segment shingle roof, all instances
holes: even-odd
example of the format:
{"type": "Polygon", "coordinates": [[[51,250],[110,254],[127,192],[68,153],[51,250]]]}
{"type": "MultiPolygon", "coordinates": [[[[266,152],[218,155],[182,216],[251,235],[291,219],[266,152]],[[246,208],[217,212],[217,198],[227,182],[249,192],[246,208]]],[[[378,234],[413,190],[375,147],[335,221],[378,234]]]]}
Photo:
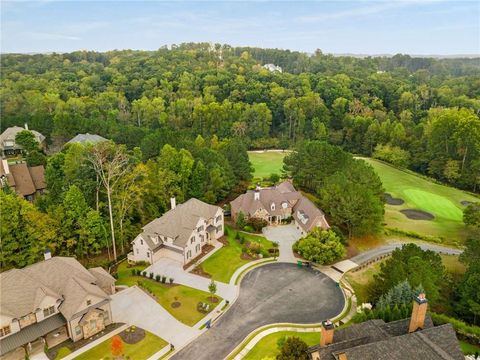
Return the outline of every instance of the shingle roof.
{"type": "Polygon", "coordinates": [[[45,173],[44,175],[45,170],[43,165],[38,165],[40,166],[28,167],[28,169],[34,184],[36,190],[42,190],[46,188],[45,177],[45,173]]]}
{"type": "Polygon", "coordinates": [[[26,163],[20,163],[18,164],[9,165],[10,171],[12,175],[15,180],[15,191],[19,194],[25,196],[33,194],[37,191],[26,163]]]}
{"type": "Polygon", "coordinates": [[[325,347],[317,345],[310,348],[311,353],[318,351],[321,360],[337,360],[339,354],[344,353],[348,360],[411,360],[415,359],[430,360],[438,359],[449,360],[463,359],[453,328],[450,324],[434,327],[431,319],[428,315],[425,320],[424,329],[413,333],[408,333],[408,325],[411,319],[405,319],[393,322],[386,323],[382,320],[372,320],[335,331],[332,344],[325,347]]]}
{"type": "Polygon", "coordinates": [[[99,135],[86,133],[87,134],[79,134],[67,142],[67,144],[78,143],[96,143],[105,141],[109,141],[107,139],[99,135]]]}
{"type": "Polygon", "coordinates": [[[161,244],[155,244],[150,238],[150,236],[163,235],[174,239],[173,244],[184,247],[192,232],[195,228],[200,218],[209,219],[213,218],[220,208],[216,206],[205,203],[195,198],[192,198],[182,204],[178,204],[175,208],[170,210],[163,215],[143,227],[144,232],[141,234],[152,251],[161,244]]]}
{"type": "Polygon", "coordinates": [[[79,310],[80,303],[88,294],[105,299],[110,298],[98,285],[98,279],[73,258],[63,257],[54,257],[48,260],[39,262],[22,269],[13,269],[0,274],[0,284],[1,288],[0,299],[0,313],[15,318],[34,312],[45,295],[49,295],[64,300],[58,310],[68,319],[79,310]]]}
{"type": "MultiPolygon", "coordinates": [[[[27,129],[18,126],[14,126],[6,129],[5,130],[0,136],[0,148],[4,148],[4,141],[9,140],[15,141],[15,138],[18,133],[27,129]]],[[[37,141],[37,142],[41,143],[45,140],[45,136],[38,132],[34,130],[27,130],[34,134],[37,141]]],[[[16,145],[12,148],[16,148],[21,149],[21,146],[14,144],[16,145]]]]}
{"type": "Polygon", "coordinates": [[[65,318],[60,314],[55,314],[44,320],[40,322],[31,325],[24,328],[20,331],[2,339],[0,339],[0,355],[3,355],[25,344],[32,342],[42,336],[66,324],[65,318]]]}
{"type": "Polygon", "coordinates": [[[270,216],[275,216],[282,215],[282,204],[286,203],[288,208],[292,208],[292,215],[306,232],[308,232],[319,223],[321,227],[327,229],[329,226],[325,219],[323,212],[319,209],[308,199],[299,192],[295,190],[294,186],[288,181],[284,181],[278,185],[270,188],[263,188],[259,190],[260,194],[259,200],[255,200],[255,190],[250,190],[234,199],[231,203],[233,213],[239,213],[240,211],[249,216],[253,216],[258,209],[265,209],[270,216]],[[303,212],[308,221],[304,224],[298,216],[297,211],[303,212]],[[272,210],[272,203],[276,205],[272,210]]]}

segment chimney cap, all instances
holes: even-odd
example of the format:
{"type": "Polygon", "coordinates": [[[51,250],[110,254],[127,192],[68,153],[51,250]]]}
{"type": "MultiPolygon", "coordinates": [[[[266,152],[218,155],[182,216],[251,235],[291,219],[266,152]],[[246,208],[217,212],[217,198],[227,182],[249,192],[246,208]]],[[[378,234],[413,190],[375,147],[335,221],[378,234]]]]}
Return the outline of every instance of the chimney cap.
{"type": "Polygon", "coordinates": [[[428,302],[428,300],[426,298],[424,293],[420,293],[419,295],[415,297],[415,301],[419,304],[423,304],[428,302]]]}
{"type": "Polygon", "coordinates": [[[322,325],[326,330],[330,330],[334,329],[334,324],[330,321],[332,320],[327,319],[327,320],[322,321],[322,325]]]}

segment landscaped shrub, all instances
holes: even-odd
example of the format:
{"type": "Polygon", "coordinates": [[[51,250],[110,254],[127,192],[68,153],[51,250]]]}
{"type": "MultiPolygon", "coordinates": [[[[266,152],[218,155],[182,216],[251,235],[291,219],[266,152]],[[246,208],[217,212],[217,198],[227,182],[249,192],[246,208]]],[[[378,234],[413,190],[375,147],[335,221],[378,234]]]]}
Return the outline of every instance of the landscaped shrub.
{"type": "Polygon", "coordinates": [[[142,276],[146,277],[147,276],[147,272],[145,271],[143,271],[142,274],[142,276]]]}
{"type": "Polygon", "coordinates": [[[158,283],[159,281],[160,283],[161,277],[158,273],[155,277],[155,279],[158,283]]]}
{"type": "Polygon", "coordinates": [[[345,255],[345,249],[338,236],[332,230],[323,230],[319,228],[315,228],[308,236],[298,241],[294,244],[293,249],[307,260],[315,262],[319,264],[325,264],[330,263],[345,255]]]}
{"type": "Polygon", "coordinates": [[[239,238],[239,243],[243,245],[245,242],[245,238],[242,234],[238,233],[237,234],[239,238]]]}
{"type": "Polygon", "coordinates": [[[142,270],[138,269],[136,269],[136,272],[137,276],[141,276],[142,274],[142,270]]]}
{"type": "Polygon", "coordinates": [[[247,227],[251,227],[255,232],[258,232],[262,230],[262,228],[268,225],[267,221],[263,219],[257,218],[250,218],[247,223],[247,226],[245,226],[245,231],[247,231],[246,229],[247,227]]]}
{"type": "Polygon", "coordinates": [[[261,244],[254,242],[249,242],[247,245],[247,246],[251,252],[255,254],[259,254],[261,252],[262,248],[261,244]]]}
{"type": "Polygon", "coordinates": [[[244,226],[243,230],[247,232],[254,232],[254,230],[252,226],[251,225],[248,225],[244,226]]]}
{"type": "Polygon", "coordinates": [[[458,333],[467,335],[468,334],[476,336],[474,337],[480,338],[480,326],[469,325],[462,321],[455,318],[450,317],[444,314],[430,313],[430,314],[435,325],[441,325],[446,323],[450,323],[458,333]]]}
{"type": "Polygon", "coordinates": [[[162,276],[162,283],[165,283],[167,278],[166,276],[162,276]]]}
{"type": "Polygon", "coordinates": [[[149,275],[150,279],[153,279],[154,275],[153,271],[152,273],[151,271],[149,275]]]}
{"type": "Polygon", "coordinates": [[[131,272],[132,276],[136,276],[137,274],[137,269],[133,268],[132,270],[131,268],[131,272]]]}
{"type": "Polygon", "coordinates": [[[174,279],[170,277],[169,279],[169,283],[172,284],[173,284],[174,280],[174,279]]]}

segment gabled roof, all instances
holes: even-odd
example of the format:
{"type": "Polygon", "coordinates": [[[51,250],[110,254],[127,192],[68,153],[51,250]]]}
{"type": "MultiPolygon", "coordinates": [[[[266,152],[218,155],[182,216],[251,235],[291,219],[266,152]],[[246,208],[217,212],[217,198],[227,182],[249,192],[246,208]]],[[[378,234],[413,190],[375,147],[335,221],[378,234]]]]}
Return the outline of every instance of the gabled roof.
{"type": "Polygon", "coordinates": [[[8,185],[12,188],[19,194],[23,196],[34,194],[36,191],[45,189],[46,187],[43,165],[32,167],[28,167],[26,163],[9,164],[5,159],[0,162],[0,176],[4,175],[6,176],[8,185]]]}
{"type": "Polygon", "coordinates": [[[192,198],[182,204],[178,204],[175,208],[168,211],[159,218],[152,221],[143,227],[142,237],[147,243],[152,251],[162,243],[156,244],[149,238],[153,236],[162,235],[174,239],[173,243],[178,246],[184,247],[188,241],[192,232],[196,227],[201,218],[208,220],[214,217],[221,208],[217,206],[211,205],[194,198],[192,198]]]}
{"type": "Polygon", "coordinates": [[[295,205],[293,209],[294,211],[292,215],[296,219],[298,224],[303,228],[305,232],[309,232],[320,223],[320,227],[324,229],[328,229],[330,227],[325,219],[325,214],[319,209],[315,205],[315,204],[306,197],[302,195],[301,197],[295,205]],[[307,220],[304,224],[303,221],[299,216],[298,213],[302,214],[303,219],[307,220]]]}
{"type": "MultiPolygon", "coordinates": [[[[5,130],[0,136],[0,148],[4,148],[4,141],[9,140],[15,141],[15,138],[18,133],[25,130],[32,132],[35,136],[36,139],[38,143],[42,143],[45,139],[45,136],[38,132],[39,131],[32,130],[28,130],[24,128],[18,126],[14,126],[6,129],[5,130]]],[[[16,148],[21,149],[21,146],[14,144],[16,145],[12,148],[16,148]]]]}
{"type": "Polygon", "coordinates": [[[425,320],[424,329],[408,334],[409,318],[397,321],[386,323],[382,320],[371,320],[335,331],[332,344],[324,347],[317,345],[309,348],[310,354],[318,350],[321,360],[337,360],[340,354],[344,353],[348,360],[410,360],[414,359],[431,360],[441,359],[446,360],[458,360],[463,359],[453,327],[449,324],[434,327],[431,319],[428,315],[425,320]]]}
{"type": "Polygon", "coordinates": [[[78,143],[92,143],[92,144],[105,141],[109,141],[107,139],[103,137],[96,134],[91,134],[87,133],[85,134],[79,134],[67,142],[67,144],[78,143]]]}
{"type": "Polygon", "coordinates": [[[101,298],[103,300],[110,298],[98,285],[100,281],[80,264],[76,259],[67,257],[52,257],[51,259],[39,262],[21,269],[13,269],[0,274],[0,313],[13,318],[19,318],[37,310],[38,306],[44,297],[49,295],[63,302],[59,308],[60,312],[68,319],[77,312],[83,300],[89,295],[101,298]]]}

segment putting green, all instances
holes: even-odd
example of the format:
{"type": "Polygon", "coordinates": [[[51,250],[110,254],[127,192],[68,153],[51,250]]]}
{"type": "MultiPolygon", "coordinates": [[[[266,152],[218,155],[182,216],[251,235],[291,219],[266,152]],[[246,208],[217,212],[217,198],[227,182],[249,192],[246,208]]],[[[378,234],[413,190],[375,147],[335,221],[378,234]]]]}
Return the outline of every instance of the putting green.
{"type": "Polygon", "coordinates": [[[394,197],[403,199],[405,203],[401,205],[385,205],[385,223],[387,227],[399,229],[405,231],[411,231],[423,235],[427,235],[444,238],[444,244],[454,244],[464,241],[471,233],[463,223],[463,212],[464,206],[460,203],[464,200],[474,202],[480,201],[480,199],[466,192],[450,187],[435,183],[410,171],[401,170],[379,161],[372,159],[364,158],[363,160],[370,164],[378,174],[386,191],[394,197]],[[426,211],[436,216],[433,220],[411,220],[399,211],[403,209],[416,209],[426,211]]]}
{"type": "Polygon", "coordinates": [[[427,191],[416,189],[406,189],[402,191],[404,196],[404,200],[410,203],[416,204],[419,209],[432,213],[437,218],[443,218],[456,221],[462,221],[463,217],[463,213],[458,207],[453,204],[453,202],[446,198],[427,191]]]}

